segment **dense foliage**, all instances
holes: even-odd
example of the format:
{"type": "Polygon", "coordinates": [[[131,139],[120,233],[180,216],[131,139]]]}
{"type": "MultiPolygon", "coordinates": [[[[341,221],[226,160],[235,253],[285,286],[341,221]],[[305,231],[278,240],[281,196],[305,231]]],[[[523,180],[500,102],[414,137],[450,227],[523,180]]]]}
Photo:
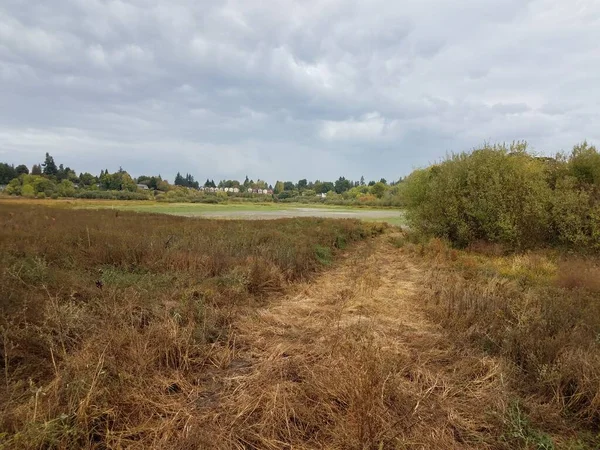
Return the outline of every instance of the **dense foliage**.
{"type": "Polygon", "coordinates": [[[596,149],[585,142],[576,146],[569,155],[559,155],[555,158],[538,157],[528,152],[526,143],[518,142],[509,146],[503,145],[486,146],[468,153],[453,154],[441,163],[413,172],[403,185],[403,193],[408,210],[408,218],[412,227],[427,234],[445,238],[461,247],[480,240],[501,243],[520,248],[546,244],[565,244],[571,246],[600,249],[600,155],[596,149]]]}

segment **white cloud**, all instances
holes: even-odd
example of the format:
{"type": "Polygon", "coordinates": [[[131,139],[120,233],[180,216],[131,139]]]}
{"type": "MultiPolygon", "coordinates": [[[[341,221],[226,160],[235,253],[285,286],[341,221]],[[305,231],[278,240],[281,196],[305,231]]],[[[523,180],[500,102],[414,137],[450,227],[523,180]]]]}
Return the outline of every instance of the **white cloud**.
{"type": "Polygon", "coordinates": [[[463,0],[458,3],[439,0],[412,0],[396,3],[380,0],[283,0],[276,5],[255,0],[234,0],[224,3],[190,0],[172,0],[169,4],[155,0],[57,0],[50,2],[0,2],[0,125],[0,156],[10,162],[32,164],[49,151],[65,164],[87,170],[113,165],[170,176],[187,166],[197,169],[196,178],[239,177],[284,178],[334,178],[341,175],[395,178],[452,150],[469,149],[485,140],[529,139],[536,149],[550,154],[583,139],[600,142],[597,44],[600,40],[600,4],[595,0],[560,1],[554,0],[463,0]]]}
{"type": "Polygon", "coordinates": [[[320,136],[326,140],[355,140],[366,141],[375,140],[385,137],[387,131],[394,127],[394,122],[388,122],[377,112],[373,112],[364,115],[360,118],[356,120],[352,119],[340,121],[324,121],[320,130],[320,136]]]}

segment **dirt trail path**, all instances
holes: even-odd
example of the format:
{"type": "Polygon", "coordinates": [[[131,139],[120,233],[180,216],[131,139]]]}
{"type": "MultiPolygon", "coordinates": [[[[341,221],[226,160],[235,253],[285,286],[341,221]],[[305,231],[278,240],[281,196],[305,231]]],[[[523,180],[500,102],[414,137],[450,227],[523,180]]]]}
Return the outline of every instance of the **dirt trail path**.
{"type": "Polygon", "coordinates": [[[293,291],[242,319],[238,325],[227,376],[220,381],[220,399],[206,404],[207,421],[221,430],[216,447],[259,448],[374,448],[438,449],[493,448],[481,438],[494,435],[497,421],[489,412],[502,402],[502,381],[500,368],[494,360],[471,354],[452,345],[442,331],[426,319],[418,304],[417,291],[420,272],[407,255],[391,245],[389,234],[352,248],[338,263],[311,282],[296,286],[293,291]]]}

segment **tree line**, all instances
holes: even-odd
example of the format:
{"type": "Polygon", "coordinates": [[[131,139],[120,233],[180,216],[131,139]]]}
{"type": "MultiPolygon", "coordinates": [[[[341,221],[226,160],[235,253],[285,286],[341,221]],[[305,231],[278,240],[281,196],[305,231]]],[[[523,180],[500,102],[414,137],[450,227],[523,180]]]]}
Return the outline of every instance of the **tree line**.
{"type": "MultiPolygon", "coordinates": [[[[38,198],[51,197],[66,197],[140,199],[150,198],[151,194],[158,196],[169,194],[168,198],[193,197],[199,195],[192,192],[200,189],[201,185],[192,174],[178,172],[172,185],[160,175],[142,175],[135,178],[122,168],[113,173],[103,169],[96,175],[86,172],[77,173],[69,167],[62,164],[57,164],[50,154],[46,153],[44,163],[32,165],[31,170],[24,164],[15,166],[0,162],[0,185],[6,185],[7,194],[38,198]]],[[[272,190],[274,200],[299,201],[310,202],[325,197],[332,203],[359,202],[366,203],[383,199],[387,196],[389,200],[397,194],[396,186],[402,179],[388,184],[385,179],[366,182],[363,176],[355,182],[342,176],[334,181],[326,181],[301,179],[297,181],[276,181],[274,185],[260,179],[254,180],[246,176],[244,180],[224,179],[216,182],[208,177],[202,187],[223,188],[238,188],[241,195],[252,189],[272,190]]]]}

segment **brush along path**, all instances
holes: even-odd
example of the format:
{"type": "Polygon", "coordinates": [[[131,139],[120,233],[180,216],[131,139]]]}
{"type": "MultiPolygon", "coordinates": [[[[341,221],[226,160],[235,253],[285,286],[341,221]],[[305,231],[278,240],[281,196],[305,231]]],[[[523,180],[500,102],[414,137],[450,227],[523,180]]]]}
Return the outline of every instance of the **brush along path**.
{"type": "MultiPolygon", "coordinates": [[[[391,245],[389,234],[354,247],[338,264],[311,282],[295,286],[290,293],[237,322],[234,342],[228,356],[228,368],[214,373],[200,408],[202,435],[211,435],[213,440],[202,442],[205,447],[270,449],[297,448],[381,449],[385,448],[430,449],[497,448],[498,421],[493,413],[503,402],[501,372],[497,362],[454,347],[440,329],[427,321],[419,308],[415,288],[421,272],[407,256],[391,245]]],[[[200,437],[191,432],[190,443],[200,437]]]]}

